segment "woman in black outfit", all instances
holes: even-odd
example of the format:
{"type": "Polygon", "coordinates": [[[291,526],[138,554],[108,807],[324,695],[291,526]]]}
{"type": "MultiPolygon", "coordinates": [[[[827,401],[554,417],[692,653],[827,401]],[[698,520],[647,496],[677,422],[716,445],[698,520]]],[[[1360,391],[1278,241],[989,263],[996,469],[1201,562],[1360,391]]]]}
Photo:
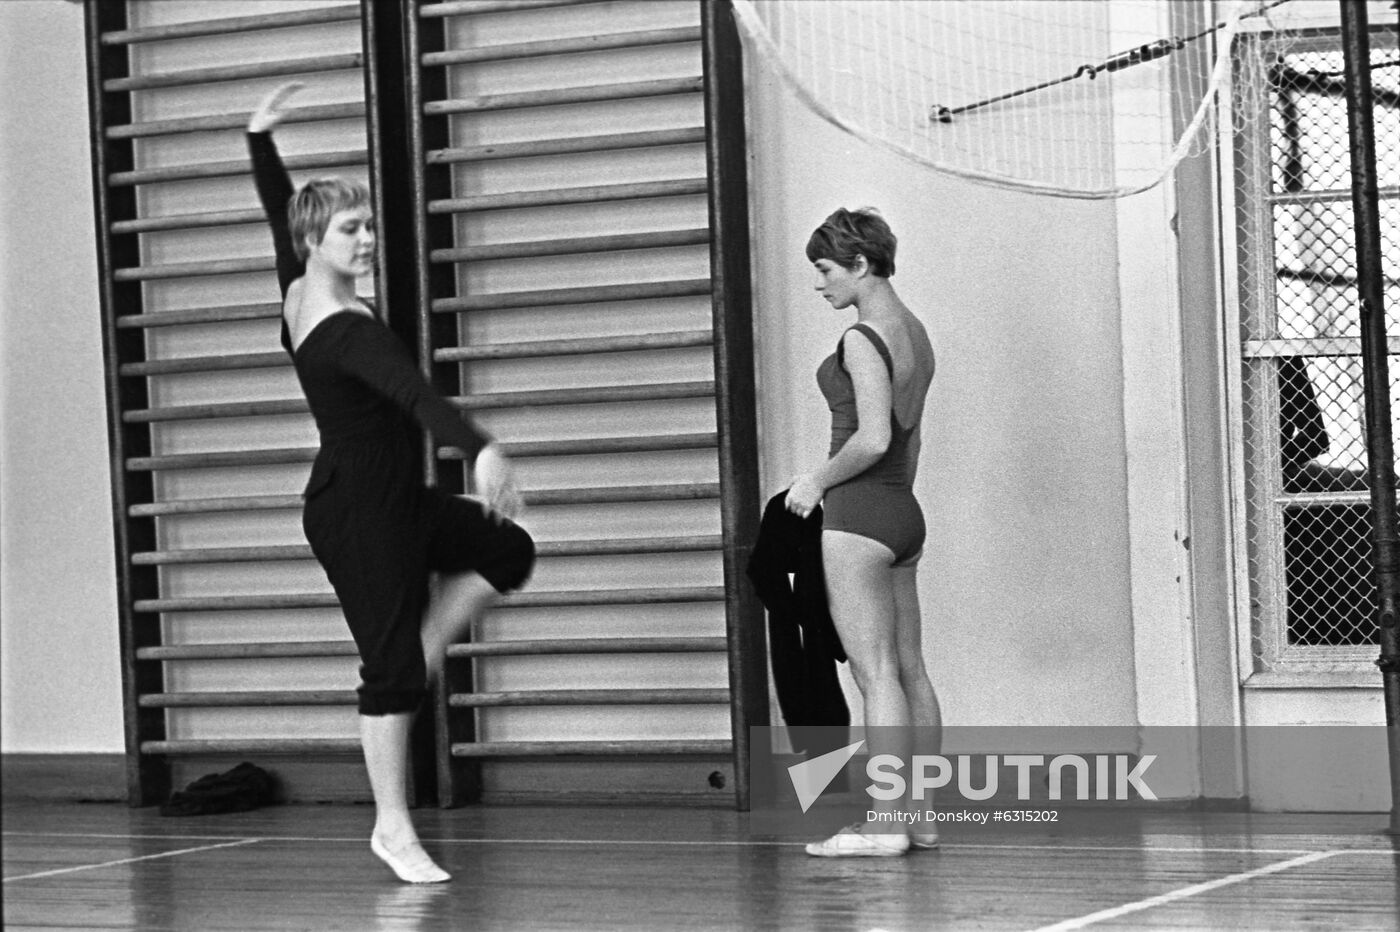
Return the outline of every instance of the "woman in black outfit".
{"type": "Polygon", "coordinates": [[[533,568],[534,546],[530,536],[510,519],[520,504],[508,463],[491,440],[440,397],[420,375],[405,347],[355,293],[355,278],[372,272],[375,234],[368,193],[362,184],[337,178],[311,180],[296,195],[270,135],[283,118],[282,105],[301,85],[293,83],[275,89],[251,117],[247,136],[258,193],[272,229],[283,304],[282,344],[291,356],[322,442],[304,493],[303,528],[315,554],[334,588],[362,659],[359,701],[361,739],[377,811],[370,847],[404,882],[429,883],[450,879],[421,847],[407,809],[408,740],[411,722],[450,644],[495,595],[522,586],[533,568]],[[485,505],[423,486],[416,423],[462,451],[472,465],[474,486],[485,505]],[[430,597],[430,572],[438,575],[430,597]]]}

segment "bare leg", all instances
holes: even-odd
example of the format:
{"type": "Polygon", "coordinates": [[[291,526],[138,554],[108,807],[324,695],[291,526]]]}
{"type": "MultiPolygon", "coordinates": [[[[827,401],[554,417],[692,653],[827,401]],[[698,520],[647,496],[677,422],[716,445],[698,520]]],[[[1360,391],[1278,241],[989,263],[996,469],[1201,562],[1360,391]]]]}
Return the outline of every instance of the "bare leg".
{"type": "Polygon", "coordinates": [[[376,821],[371,840],[371,849],[391,867],[402,880],[413,883],[433,883],[449,880],[450,876],[436,865],[422,848],[410,817],[407,802],[408,747],[412,713],[399,713],[389,715],[360,717],[361,740],[376,808],[376,821]]]}
{"type": "MultiPolygon", "coordinates": [[[[901,683],[896,644],[896,608],[892,552],[883,544],[860,535],[828,530],[822,534],[822,551],[831,615],[864,702],[864,722],[871,756],[890,754],[905,762],[910,759],[909,727],[911,723],[910,703],[901,683]]],[[[865,845],[839,837],[808,847],[809,853],[831,856],[901,854],[908,846],[905,823],[882,820],[861,833],[872,840],[865,845]]],[[[905,799],[871,800],[870,809],[892,815],[904,809],[905,799]]]]}
{"type": "Polygon", "coordinates": [[[461,639],[472,623],[498,595],[495,589],[478,573],[467,572],[440,576],[437,580],[425,612],[421,632],[429,683],[435,682],[441,674],[447,647],[461,639]]]}
{"type": "MultiPolygon", "coordinates": [[[[896,614],[895,642],[900,681],[909,703],[913,736],[913,754],[918,755],[935,755],[941,752],[942,728],[941,710],[924,661],[921,634],[921,619],[917,587],[917,563],[911,565],[894,567],[893,573],[896,614]]],[[[917,847],[936,847],[939,835],[934,826],[911,826],[910,839],[917,847]]],[[[931,799],[915,800],[912,795],[912,781],[908,806],[911,811],[922,810],[931,799]]]]}

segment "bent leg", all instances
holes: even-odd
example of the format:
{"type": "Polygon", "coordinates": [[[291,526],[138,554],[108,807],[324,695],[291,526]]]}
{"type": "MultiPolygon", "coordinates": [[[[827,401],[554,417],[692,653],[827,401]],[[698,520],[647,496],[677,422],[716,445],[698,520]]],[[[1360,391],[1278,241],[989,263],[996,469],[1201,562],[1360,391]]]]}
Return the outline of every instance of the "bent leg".
{"type": "Polygon", "coordinates": [[[534,542],[528,533],[514,522],[491,515],[479,502],[435,492],[427,498],[429,533],[427,543],[428,566],[438,573],[421,625],[421,638],[430,682],[439,678],[447,647],[460,639],[498,594],[520,588],[532,573],[535,557],[534,542]]]}
{"type": "Polygon", "coordinates": [[[434,586],[423,618],[421,637],[429,684],[435,682],[441,674],[447,648],[452,644],[463,639],[473,623],[497,597],[497,591],[486,579],[474,572],[441,575],[434,586]]]}

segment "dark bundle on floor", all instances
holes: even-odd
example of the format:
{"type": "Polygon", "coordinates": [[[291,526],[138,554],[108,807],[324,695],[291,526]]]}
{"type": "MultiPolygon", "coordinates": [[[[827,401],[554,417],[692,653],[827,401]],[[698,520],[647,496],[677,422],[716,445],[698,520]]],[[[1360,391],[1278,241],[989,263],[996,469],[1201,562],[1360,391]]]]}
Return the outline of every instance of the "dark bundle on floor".
{"type": "Polygon", "coordinates": [[[230,770],[219,774],[207,774],[192,782],[186,789],[174,792],[169,801],[161,805],[160,812],[162,816],[186,816],[248,811],[276,802],[275,780],[266,770],[244,761],[230,770]]]}

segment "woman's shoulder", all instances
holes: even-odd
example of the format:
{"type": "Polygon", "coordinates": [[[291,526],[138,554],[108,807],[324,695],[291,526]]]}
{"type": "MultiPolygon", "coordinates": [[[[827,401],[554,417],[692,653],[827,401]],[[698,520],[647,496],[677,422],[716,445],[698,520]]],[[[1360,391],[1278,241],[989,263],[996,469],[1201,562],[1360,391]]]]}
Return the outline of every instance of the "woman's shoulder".
{"type": "Polygon", "coordinates": [[[859,322],[847,328],[840,337],[840,342],[843,347],[848,346],[852,339],[852,335],[870,345],[883,357],[889,358],[891,342],[897,338],[897,334],[890,332],[891,328],[865,322],[859,322]]]}

